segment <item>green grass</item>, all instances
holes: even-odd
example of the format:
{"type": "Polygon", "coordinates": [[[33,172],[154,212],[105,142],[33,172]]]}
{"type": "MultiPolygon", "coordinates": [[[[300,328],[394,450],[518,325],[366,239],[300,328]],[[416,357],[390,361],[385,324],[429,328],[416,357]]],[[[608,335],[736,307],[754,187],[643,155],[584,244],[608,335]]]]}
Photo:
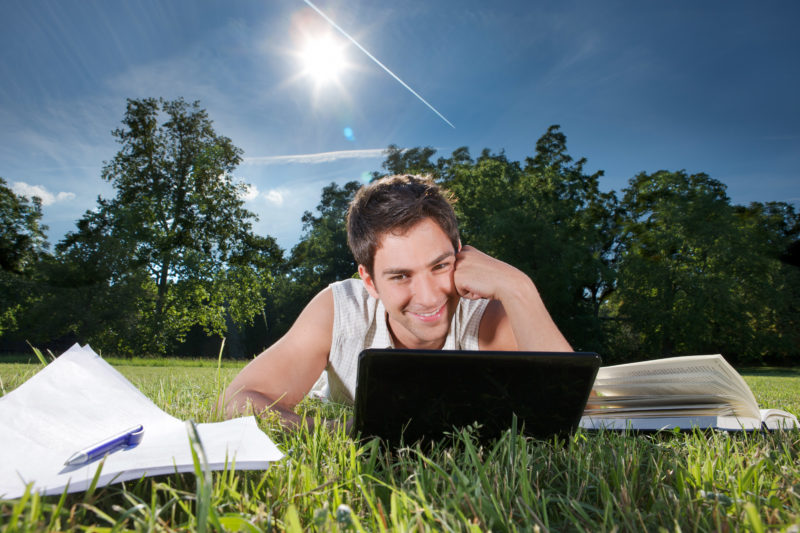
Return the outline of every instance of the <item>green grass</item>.
{"type": "MultiPolygon", "coordinates": [[[[326,430],[281,432],[275,418],[259,424],[288,456],[265,471],[197,473],[149,478],[62,497],[41,498],[35,495],[0,503],[0,531],[70,530],[117,531],[127,530],[340,531],[734,531],[799,530],[800,521],[800,432],[764,434],[691,433],[650,436],[578,432],[570,437],[536,441],[510,431],[491,445],[480,445],[469,428],[434,446],[411,446],[397,450],[384,450],[376,440],[360,442],[326,430]]],[[[161,408],[178,418],[210,421],[210,409],[221,386],[230,380],[243,363],[217,366],[180,366],[167,363],[139,365],[120,360],[113,364],[161,408]]],[[[742,371],[761,405],[800,412],[800,372],[742,371]]],[[[32,375],[39,366],[27,364],[0,364],[0,379],[8,392],[32,375]]],[[[347,417],[352,412],[348,408],[308,401],[298,409],[308,416],[347,417]]]]}

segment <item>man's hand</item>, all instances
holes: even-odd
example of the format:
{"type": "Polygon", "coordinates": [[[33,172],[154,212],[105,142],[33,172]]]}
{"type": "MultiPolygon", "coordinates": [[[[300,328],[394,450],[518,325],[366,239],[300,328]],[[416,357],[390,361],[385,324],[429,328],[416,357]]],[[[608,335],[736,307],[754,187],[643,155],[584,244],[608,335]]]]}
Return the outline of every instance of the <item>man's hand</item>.
{"type": "Polygon", "coordinates": [[[483,298],[502,301],[509,292],[532,283],[528,277],[516,268],[504,262],[494,258],[470,246],[463,246],[456,256],[454,279],[456,289],[460,296],[469,299],[476,299],[483,298]]]}

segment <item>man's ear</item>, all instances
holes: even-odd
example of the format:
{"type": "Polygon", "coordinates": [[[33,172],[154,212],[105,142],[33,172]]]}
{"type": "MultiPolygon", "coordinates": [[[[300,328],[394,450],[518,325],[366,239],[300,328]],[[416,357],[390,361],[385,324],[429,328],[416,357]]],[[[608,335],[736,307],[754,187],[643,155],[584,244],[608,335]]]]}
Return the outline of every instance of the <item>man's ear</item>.
{"type": "Polygon", "coordinates": [[[459,253],[460,252],[462,248],[462,244],[459,237],[458,242],[458,246],[456,252],[457,253],[459,253]]]}
{"type": "Polygon", "coordinates": [[[378,293],[375,287],[374,279],[368,272],[364,265],[358,264],[358,271],[359,275],[363,282],[365,287],[370,295],[374,298],[379,299],[378,293]]]}

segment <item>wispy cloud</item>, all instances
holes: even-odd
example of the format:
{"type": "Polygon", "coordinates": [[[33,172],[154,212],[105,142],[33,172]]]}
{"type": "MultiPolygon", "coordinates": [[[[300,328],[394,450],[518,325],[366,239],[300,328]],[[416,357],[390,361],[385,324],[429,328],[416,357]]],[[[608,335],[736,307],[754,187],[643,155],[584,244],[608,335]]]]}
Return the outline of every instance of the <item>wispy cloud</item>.
{"type": "Polygon", "coordinates": [[[263,195],[268,202],[276,206],[281,206],[284,202],[284,195],[289,191],[284,191],[273,189],[267,192],[263,195]]]}
{"type": "Polygon", "coordinates": [[[360,150],[346,150],[306,154],[284,155],[256,157],[245,157],[242,164],[259,165],[288,164],[298,163],[303,164],[316,164],[330,162],[345,159],[369,159],[383,157],[385,149],[364,149],[360,150]]]}
{"type": "Polygon", "coordinates": [[[23,182],[14,182],[11,188],[17,195],[31,198],[35,196],[40,198],[43,205],[47,206],[56,203],[75,199],[76,195],[71,192],[59,192],[55,194],[51,193],[43,186],[37,185],[33,185],[23,182]]]}
{"type": "Polygon", "coordinates": [[[270,189],[262,193],[255,185],[247,184],[242,199],[247,202],[254,202],[261,199],[271,205],[279,207],[283,204],[286,195],[290,194],[287,189],[270,189]]]}

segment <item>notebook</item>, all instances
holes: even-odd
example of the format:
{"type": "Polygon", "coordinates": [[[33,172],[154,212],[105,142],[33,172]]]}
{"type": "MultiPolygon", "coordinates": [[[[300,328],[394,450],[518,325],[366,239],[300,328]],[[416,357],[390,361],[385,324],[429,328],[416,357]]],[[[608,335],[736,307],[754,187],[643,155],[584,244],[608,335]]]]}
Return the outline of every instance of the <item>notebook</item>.
{"type": "Polygon", "coordinates": [[[585,353],[399,350],[389,349],[368,349],[359,354],[353,430],[363,437],[377,436],[392,444],[411,444],[419,440],[436,440],[454,429],[478,423],[478,436],[483,440],[493,439],[512,426],[513,416],[517,417],[517,426],[528,435],[539,438],[572,432],[579,423],[601,361],[596,353],[585,353]]]}

